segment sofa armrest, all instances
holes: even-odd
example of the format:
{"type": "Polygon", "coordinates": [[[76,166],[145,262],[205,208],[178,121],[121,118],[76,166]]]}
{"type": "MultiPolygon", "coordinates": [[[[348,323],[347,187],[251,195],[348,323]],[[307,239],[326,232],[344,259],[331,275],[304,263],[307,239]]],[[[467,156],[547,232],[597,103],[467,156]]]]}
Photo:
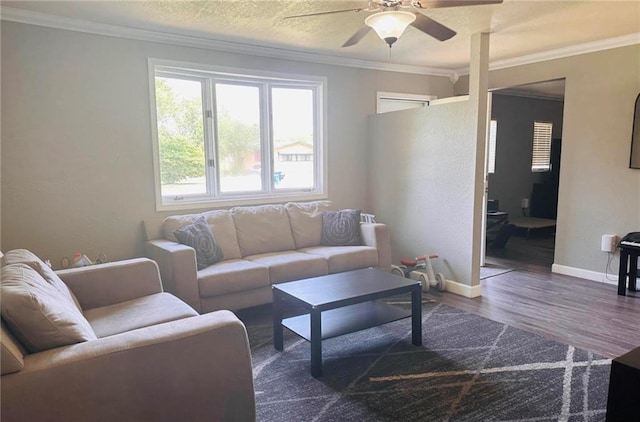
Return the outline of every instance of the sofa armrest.
{"type": "Polygon", "coordinates": [[[136,258],[127,260],[56,271],[57,275],[63,280],[75,295],[83,309],[90,309],[113,304],[161,292],[163,291],[158,268],[155,262],[146,258],[136,258]]]}
{"type": "Polygon", "coordinates": [[[195,309],[196,311],[201,312],[199,288],[197,278],[197,268],[195,250],[191,247],[167,240],[160,240],[145,241],[146,256],[151,259],[157,262],[160,272],[163,286],[169,292],[177,296],[195,309]]]}
{"type": "Polygon", "coordinates": [[[83,343],[58,348],[26,356],[24,369],[19,372],[2,376],[2,415],[5,420],[72,421],[104,421],[125,420],[174,421],[178,420],[243,421],[255,421],[255,403],[250,350],[245,327],[235,315],[227,310],[211,313],[148,327],[83,343]]]}
{"type": "Polygon", "coordinates": [[[390,238],[387,224],[377,223],[361,223],[361,237],[364,245],[374,247],[377,249],[378,255],[378,268],[385,271],[391,271],[391,265],[392,261],[391,254],[390,238]]]}

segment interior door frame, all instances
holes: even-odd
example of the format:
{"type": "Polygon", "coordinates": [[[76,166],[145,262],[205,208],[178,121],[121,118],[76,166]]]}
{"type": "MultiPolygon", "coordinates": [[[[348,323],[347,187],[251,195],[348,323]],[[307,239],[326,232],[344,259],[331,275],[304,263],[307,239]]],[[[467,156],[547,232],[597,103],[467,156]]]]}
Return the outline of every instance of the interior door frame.
{"type": "Polygon", "coordinates": [[[484,176],[484,187],[483,194],[481,235],[480,256],[480,266],[482,267],[486,265],[485,258],[486,260],[486,238],[487,216],[488,192],[489,185],[488,184],[489,156],[489,150],[490,152],[489,143],[490,125],[492,113],[492,92],[489,90],[487,98],[487,106],[485,142],[484,141],[485,151],[484,176]]]}

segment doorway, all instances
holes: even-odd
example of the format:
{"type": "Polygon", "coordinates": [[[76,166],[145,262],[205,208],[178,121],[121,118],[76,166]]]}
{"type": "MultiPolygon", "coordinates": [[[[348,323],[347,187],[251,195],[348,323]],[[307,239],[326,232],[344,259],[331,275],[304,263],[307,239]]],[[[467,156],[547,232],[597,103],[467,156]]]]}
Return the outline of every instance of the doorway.
{"type": "Polygon", "coordinates": [[[523,85],[492,91],[491,121],[495,128],[495,141],[488,160],[493,162],[487,174],[487,189],[488,207],[498,218],[499,242],[491,241],[496,235],[496,225],[493,226],[494,233],[490,235],[492,216],[487,214],[487,246],[485,254],[486,267],[505,267],[519,269],[535,267],[539,270],[550,272],[554,259],[559,177],[560,172],[565,80],[561,79],[523,85]]]}

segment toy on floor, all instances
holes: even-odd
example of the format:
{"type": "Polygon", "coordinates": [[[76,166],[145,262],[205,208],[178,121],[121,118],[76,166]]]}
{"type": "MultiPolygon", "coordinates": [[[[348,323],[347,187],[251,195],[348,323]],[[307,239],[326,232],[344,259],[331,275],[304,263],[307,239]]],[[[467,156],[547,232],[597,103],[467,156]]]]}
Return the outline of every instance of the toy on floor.
{"type": "Polygon", "coordinates": [[[431,259],[439,258],[437,254],[428,254],[428,255],[417,257],[413,259],[405,258],[401,259],[401,265],[392,265],[392,273],[419,281],[422,283],[422,288],[424,292],[428,292],[431,286],[437,287],[439,291],[444,291],[446,286],[445,281],[446,279],[442,273],[434,273],[433,268],[431,263],[431,259]]]}

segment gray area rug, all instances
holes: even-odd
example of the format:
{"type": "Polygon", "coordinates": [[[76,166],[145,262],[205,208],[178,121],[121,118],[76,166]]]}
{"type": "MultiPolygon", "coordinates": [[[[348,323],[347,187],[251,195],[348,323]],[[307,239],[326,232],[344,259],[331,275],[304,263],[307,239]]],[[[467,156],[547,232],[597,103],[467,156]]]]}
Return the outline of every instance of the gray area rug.
{"type": "Polygon", "coordinates": [[[280,353],[273,348],[269,308],[265,308],[260,316],[242,317],[247,326],[252,350],[258,421],[573,421],[604,421],[605,417],[610,361],[594,354],[444,305],[432,302],[423,304],[423,347],[411,345],[410,319],[323,341],[323,377],[316,379],[310,375],[310,344],[285,329],[285,349],[280,353]]]}

